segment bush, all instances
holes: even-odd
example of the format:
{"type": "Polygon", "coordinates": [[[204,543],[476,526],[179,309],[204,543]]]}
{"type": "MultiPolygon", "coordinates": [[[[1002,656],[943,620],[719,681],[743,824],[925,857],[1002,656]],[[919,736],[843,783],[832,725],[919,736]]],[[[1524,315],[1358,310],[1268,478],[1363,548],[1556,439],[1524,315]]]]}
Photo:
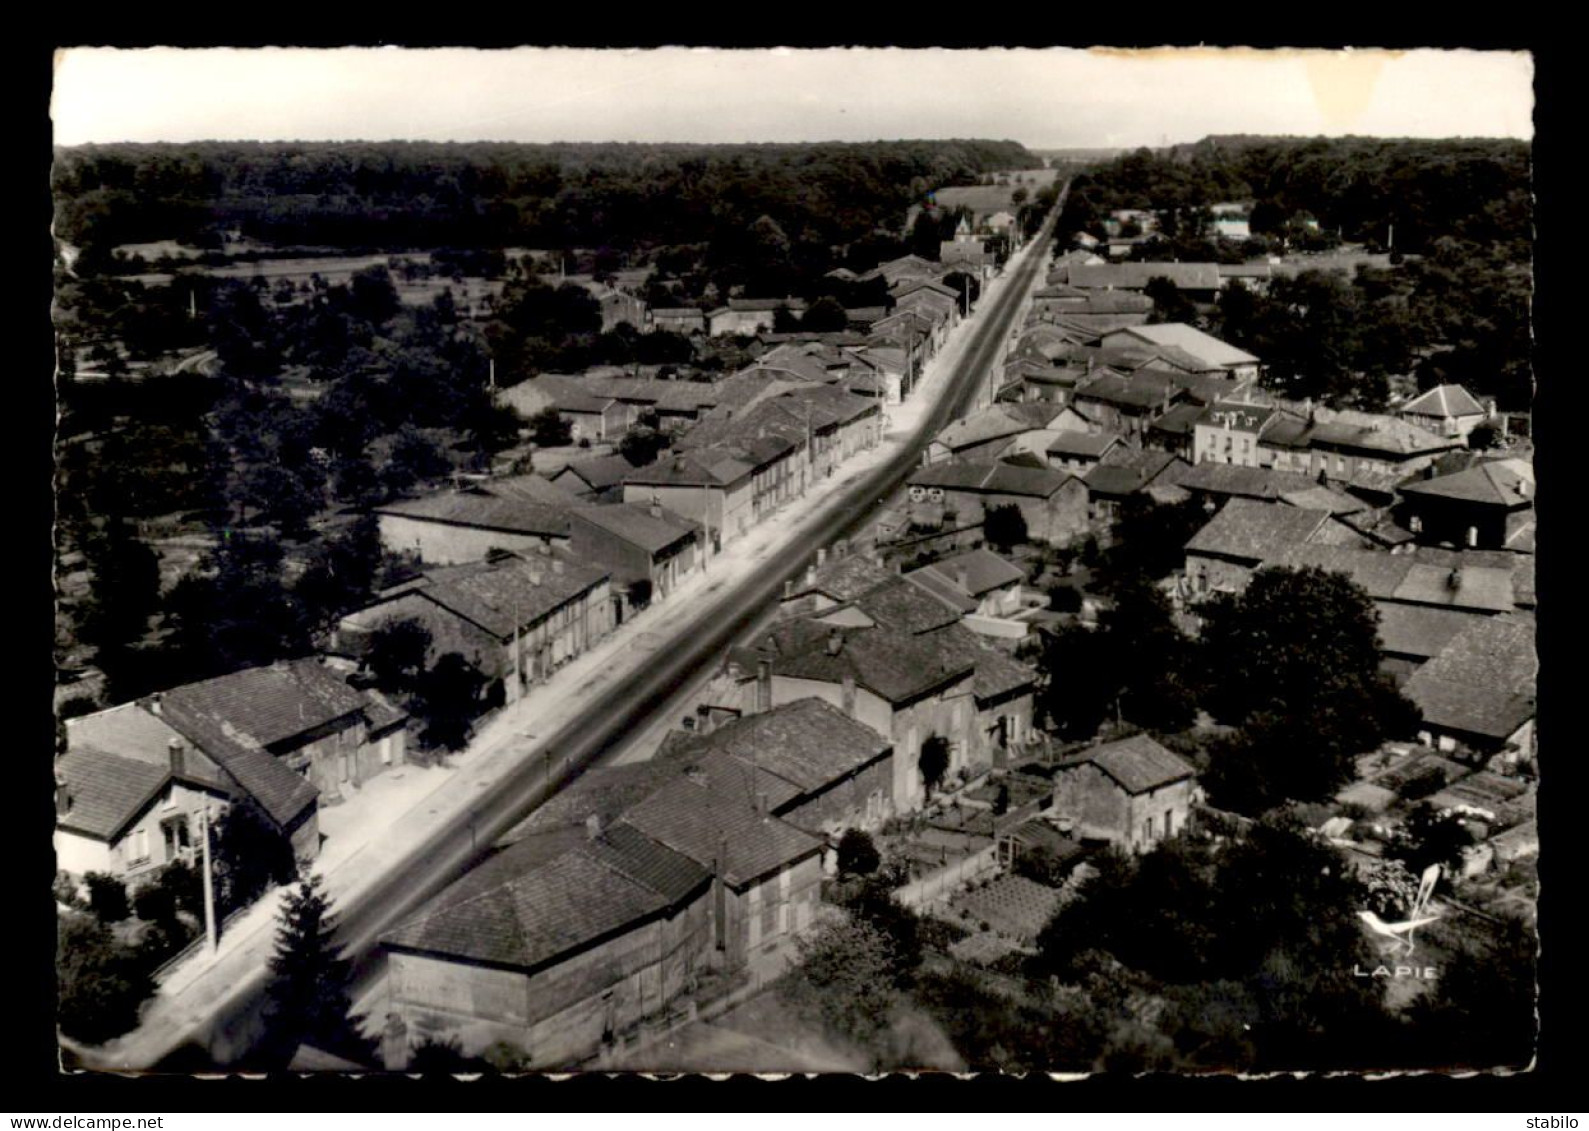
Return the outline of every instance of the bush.
{"type": "Polygon", "coordinates": [[[106,926],[92,917],[80,914],[67,914],[59,920],[56,959],[58,982],[57,1023],[63,1035],[95,1045],[132,1030],[137,1025],[142,1004],[152,994],[155,987],[141,958],[129,948],[117,944],[106,926]]]}
{"type": "Polygon", "coordinates": [[[1049,599],[1049,609],[1056,612],[1067,613],[1080,613],[1083,603],[1081,592],[1073,586],[1067,585],[1055,585],[1047,591],[1049,599]]]}
{"type": "Polygon", "coordinates": [[[98,708],[93,697],[85,694],[70,696],[61,703],[57,711],[58,718],[68,719],[94,713],[98,708]]]}
{"type": "Polygon", "coordinates": [[[88,900],[89,908],[100,922],[107,924],[122,921],[128,917],[130,909],[126,886],[119,878],[106,873],[90,872],[84,876],[89,891],[88,900]]]}
{"type": "Polygon", "coordinates": [[[858,829],[847,829],[837,845],[837,865],[840,876],[868,876],[877,872],[881,863],[881,856],[872,839],[866,832],[858,829]]]}
{"type": "Polygon", "coordinates": [[[57,902],[65,906],[73,908],[81,908],[85,906],[77,881],[68,873],[63,870],[57,873],[51,889],[57,902]]]}

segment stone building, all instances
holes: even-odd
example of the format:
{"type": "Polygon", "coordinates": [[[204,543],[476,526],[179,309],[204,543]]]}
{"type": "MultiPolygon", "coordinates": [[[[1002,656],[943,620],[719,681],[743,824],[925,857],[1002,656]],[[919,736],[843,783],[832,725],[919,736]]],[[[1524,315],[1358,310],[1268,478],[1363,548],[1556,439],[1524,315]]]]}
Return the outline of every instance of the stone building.
{"type": "Polygon", "coordinates": [[[1141,852],[1180,832],[1189,821],[1193,804],[1199,799],[1194,767],[1144,734],[1092,747],[1064,762],[1055,777],[1054,814],[1063,820],[1069,819],[1078,838],[1104,840],[1130,852],[1141,852]]]}

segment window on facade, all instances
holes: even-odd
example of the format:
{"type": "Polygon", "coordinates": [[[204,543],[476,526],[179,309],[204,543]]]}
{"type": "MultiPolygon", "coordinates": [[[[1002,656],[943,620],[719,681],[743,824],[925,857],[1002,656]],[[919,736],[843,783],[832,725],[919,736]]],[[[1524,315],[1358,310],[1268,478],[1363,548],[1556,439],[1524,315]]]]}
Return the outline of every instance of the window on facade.
{"type": "Polygon", "coordinates": [[[1423,525],[1421,517],[1417,515],[1411,515],[1409,521],[1409,529],[1414,533],[1420,533],[1423,529],[1423,525]]]}
{"type": "Polygon", "coordinates": [[[1154,838],[1154,822],[1152,817],[1147,817],[1144,823],[1144,839],[1151,842],[1154,838]]]}
{"type": "Polygon", "coordinates": [[[134,831],[130,839],[129,860],[133,863],[143,862],[149,858],[149,852],[148,829],[141,828],[134,831]]]}

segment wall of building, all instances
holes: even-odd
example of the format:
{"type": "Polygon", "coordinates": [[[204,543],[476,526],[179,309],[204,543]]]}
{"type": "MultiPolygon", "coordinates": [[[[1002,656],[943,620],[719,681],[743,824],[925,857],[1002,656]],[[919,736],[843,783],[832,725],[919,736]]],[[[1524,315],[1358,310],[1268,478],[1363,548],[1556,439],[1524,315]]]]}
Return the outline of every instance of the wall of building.
{"type": "Polygon", "coordinates": [[[491,549],[527,551],[548,547],[568,547],[567,537],[513,533],[444,524],[406,516],[382,514],[378,516],[383,546],[395,553],[417,552],[424,563],[431,564],[454,564],[483,560],[491,549]]]}
{"type": "Polygon", "coordinates": [[[530,975],[397,951],[388,958],[392,1008],[402,1015],[415,1042],[426,1034],[457,1039],[466,1054],[476,1054],[496,1041],[508,1041],[524,1051],[532,1067],[568,1067],[598,1055],[608,1034],[616,1035],[639,1024],[642,1018],[663,1010],[687,993],[696,972],[705,968],[711,943],[711,903],[706,890],[669,918],[653,920],[530,975]]]}
{"type": "Polygon", "coordinates": [[[759,981],[774,979],[787,968],[793,956],[793,943],[798,934],[808,929],[815,918],[823,873],[821,853],[815,853],[771,876],[738,889],[728,885],[724,894],[727,917],[727,962],[731,968],[748,968],[759,981]]]}
{"type": "Polygon", "coordinates": [[[709,527],[713,535],[724,544],[746,533],[755,520],[752,510],[752,480],[748,477],[726,490],[718,487],[627,485],[623,488],[623,502],[644,506],[654,501],[674,513],[709,527]]]}
{"type": "Polygon", "coordinates": [[[1158,842],[1181,831],[1189,820],[1196,793],[1195,779],[1187,778],[1137,795],[1130,794],[1098,767],[1086,763],[1062,770],[1055,779],[1054,813],[1073,820],[1078,837],[1106,839],[1116,846],[1134,852],[1148,850],[1158,842]]]}
{"type": "Polygon", "coordinates": [[[1250,578],[1253,567],[1214,557],[1189,552],[1186,556],[1186,575],[1190,592],[1194,595],[1217,592],[1239,593],[1244,591],[1250,578]]]}
{"type": "Polygon", "coordinates": [[[894,772],[891,755],[885,755],[860,771],[798,805],[778,814],[791,824],[811,832],[835,838],[846,829],[857,828],[872,831],[892,814],[892,786],[894,772]]]}
{"type": "Polygon", "coordinates": [[[1246,430],[1222,427],[1214,424],[1199,422],[1193,426],[1193,462],[1206,462],[1255,467],[1274,462],[1269,449],[1262,448],[1257,434],[1246,430]]]}

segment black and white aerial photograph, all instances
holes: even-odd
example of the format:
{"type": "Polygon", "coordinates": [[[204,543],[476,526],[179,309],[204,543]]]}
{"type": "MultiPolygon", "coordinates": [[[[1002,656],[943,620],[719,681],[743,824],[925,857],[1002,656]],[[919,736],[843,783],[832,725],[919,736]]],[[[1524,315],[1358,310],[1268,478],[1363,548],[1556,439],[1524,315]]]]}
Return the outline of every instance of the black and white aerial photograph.
{"type": "Polygon", "coordinates": [[[63,1074],[548,1074],[1501,1075],[1537,1072],[1539,866],[1534,438],[1534,56],[1501,49],[713,48],[60,48],[50,89],[53,375],[54,1036],[63,1074]]]}

